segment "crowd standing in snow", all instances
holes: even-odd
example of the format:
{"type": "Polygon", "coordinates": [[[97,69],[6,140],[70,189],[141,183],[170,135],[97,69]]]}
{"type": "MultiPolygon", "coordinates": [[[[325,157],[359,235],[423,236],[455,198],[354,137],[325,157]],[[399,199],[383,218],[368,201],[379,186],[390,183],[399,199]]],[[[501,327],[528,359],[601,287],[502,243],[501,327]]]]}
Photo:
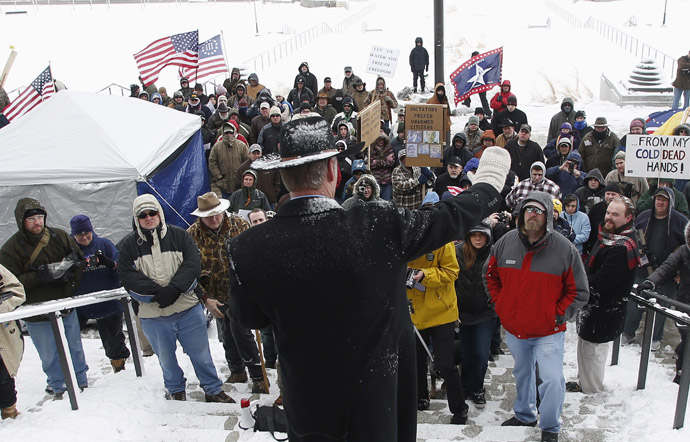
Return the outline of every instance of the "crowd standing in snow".
{"type": "MultiPolygon", "coordinates": [[[[531,139],[532,128],[509,79],[487,103],[486,94],[463,130],[450,137],[450,115],[443,123],[449,141],[436,168],[407,165],[404,107],[379,76],[372,91],[345,65],[341,89],[325,76],[322,89],[307,62],[302,62],[289,91],[270,91],[253,72],[244,80],[238,68],[210,94],[184,77],[170,97],[165,87],[131,85],[131,97],[199,116],[213,191],[197,197],[196,222],[186,231],[166,223],[158,200],[146,194],[133,201],[133,231],[116,246],[95,234],[87,215],[74,214],[71,235],[46,225],[47,210],[38,200],[22,198],[15,208],[18,231],[0,250],[2,282],[14,296],[0,304],[0,312],[15,308],[25,297],[29,304],[123,285],[137,302],[144,354],[158,356],[169,400],[186,400],[186,380],[174,356],[178,340],[191,360],[208,402],[230,402],[210,356],[202,305],[215,317],[233,384],[252,381],[252,393],[265,392],[268,385],[251,329],[261,329],[266,368],[281,367],[281,396],[290,424],[290,440],[311,440],[309,434],[339,440],[415,440],[416,410],[428,409],[439,377],[444,378],[452,424],[466,424],[469,400],[480,410],[486,403],[484,380],[489,359],[501,355],[501,326],[515,364],[516,388],[515,415],[503,425],[536,426],[538,416],[543,440],[557,440],[565,391],[596,393],[604,390],[604,365],[609,343],[622,333],[623,344],[633,342],[642,312],[627,297],[634,283],[688,303],[689,187],[685,181],[625,176],[627,136],[613,133],[605,116],[597,116],[592,127],[573,99],[565,96],[550,122],[545,146],[531,139]],[[380,134],[370,147],[357,142],[357,113],[378,100],[381,106],[380,134]],[[563,374],[564,330],[575,317],[578,335],[578,380],[566,383],[563,374]],[[70,270],[57,275],[50,265],[67,260],[70,270]],[[320,402],[325,385],[340,401],[320,402]],[[310,363],[314,350],[319,352],[319,363],[310,363]],[[673,277],[680,271],[680,287],[673,277]]],[[[129,355],[120,326],[122,313],[115,303],[79,309],[85,319],[95,319],[114,372],[122,371],[129,355]]],[[[21,355],[12,324],[5,324],[0,335],[0,402],[3,419],[17,415],[13,380],[21,355]]],[[[59,399],[66,390],[50,328],[44,318],[29,318],[28,329],[43,364],[50,393],[59,399]]],[[[88,387],[77,313],[66,316],[66,333],[80,388],[88,387]]],[[[419,37],[410,55],[414,92],[425,92],[429,57],[419,37]]],[[[688,106],[688,55],[678,60],[674,107],[683,93],[688,106]]],[[[443,83],[425,95],[427,103],[450,106],[443,83]]],[[[664,319],[658,317],[651,349],[660,349],[664,319]]],[[[631,120],[629,134],[646,133],[645,120],[631,120]]],[[[680,124],[673,135],[689,136],[690,125],[680,124]]]]}

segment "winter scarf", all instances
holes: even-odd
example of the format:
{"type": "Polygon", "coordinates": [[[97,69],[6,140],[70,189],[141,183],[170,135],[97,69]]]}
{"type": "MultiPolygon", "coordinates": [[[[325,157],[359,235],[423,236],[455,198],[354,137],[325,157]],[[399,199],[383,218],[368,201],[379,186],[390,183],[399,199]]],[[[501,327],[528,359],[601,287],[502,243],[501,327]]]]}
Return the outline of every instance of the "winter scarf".
{"type": "Polygon", "coordinates": [[[631,222],[619,228],[618,233],[607,233],[602,230],[603,223],[598,226],[598,239],[592,250],[591,254],[588,261],[588,268],[592,269],[598,253],[605,247],[618,246],[626,246],[628,268],[632,269],[637,267],[641,264],[640,259],[639,242],[636,229],[633,227],[633,223],[631,222]]]}

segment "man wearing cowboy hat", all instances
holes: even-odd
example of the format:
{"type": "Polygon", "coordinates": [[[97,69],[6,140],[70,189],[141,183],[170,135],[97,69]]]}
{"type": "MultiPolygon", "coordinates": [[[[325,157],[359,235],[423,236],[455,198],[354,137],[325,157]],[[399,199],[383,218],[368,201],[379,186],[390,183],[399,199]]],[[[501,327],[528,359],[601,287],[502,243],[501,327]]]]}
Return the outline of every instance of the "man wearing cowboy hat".
{"type": "Polygon", "coordinates": [[[597,117],[594,126],[594,130],[583,137],[578,150],[582,157],[582,165],[581,169],[588,172],[596,168],[601,172],[602,176],[606,176],[612,169],[614,151],[620,143],[619,137],[613,132],[609,128],[606,117],[597,117]]]}
{"type": "Polygon", "coordinates": [[[288,434],[291,442],[308,440],[357,441],[415,441],[417,415],[414,340],[404,285],[407,262],[459,237],[500,206],[500,194],[510,163],[509,155],[504,149],[490,148],[485,151],[472,189],[446,201],[415,211],[401,209],[391,203],[360,204],[345,210],[333,199],[338,179],[337,151],[326,121],[318,117],[309,117],[287,123],[281,130],[279,159],[254,163],[254,169],[278,169],[291,197],[270,221],[256,226],[228,242],[231,288],[230,309],[242,325],[254,329],[273,324],[281,366],[284,405],[290,427],[288,434]],[[324,391],[337,400],[323,400],[324,391]]]}
{"type": "Polygon", "coordinates": [[[201,276],[198,281],[202,291],[202,299],[206,307],[216,319],[219,337],[225,350],[225,355],[231,374],[226,383],[247,383],[246,365],[249,369],[249,373],[253,383],[252,393],[264,392],[265,385],[257,346],[250,330],[241,326],[231,316],[228,311],[229,285],[227,252],[225,246],[226,241],[249,228],[249,223],[239,216],[227,212],[230,202],[225,199],[221,199],[213,192],[209,192],[197,198],[198,208],[191,214],[199,217],[187,230],[201,253],[201,276]]]}

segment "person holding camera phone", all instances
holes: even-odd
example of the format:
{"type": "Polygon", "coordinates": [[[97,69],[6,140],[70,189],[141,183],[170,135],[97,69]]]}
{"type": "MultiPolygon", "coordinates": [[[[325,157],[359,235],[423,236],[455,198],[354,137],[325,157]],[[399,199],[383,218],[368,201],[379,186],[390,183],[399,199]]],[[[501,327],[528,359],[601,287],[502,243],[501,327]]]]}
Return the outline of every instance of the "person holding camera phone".
{"type": "MultiPolygon", "coordinates": [[[[546,177],[556,183],[560,188],[563,195],[568,195],[573,193],[577,188],[581,187],[587,174],[579,170],[581,162],[581,155],[576,151],[571,151],[565,158],[564,162],[558,166],[547,167],[546,172],[546,177]]],[[[559,145],[559,150],[561,145],[570,141],[568,138],[564,138],[559,145]]]]}
{"type": "MultiPolygon", "coordinates": [[[[116,270],[118,253],[114,244],[108,239],[99,237],[95,232],[88,216],[81,214],[73,217],[70,221],[71,233],[85,257],[86,263],[83,276],[75,293],[78,295],[119,288],[121,284],[116,270]]],[[[122,328],[122,323],[124,310],[119,300],[112,300],[95,304],[78,307],[77,312],[82,320],[95,319],[97,327],[106,355],[109,359],[115,373],[125,370],[125,360],[130,357],[130,352],[125,343],[125,338],[122,328]]]]}

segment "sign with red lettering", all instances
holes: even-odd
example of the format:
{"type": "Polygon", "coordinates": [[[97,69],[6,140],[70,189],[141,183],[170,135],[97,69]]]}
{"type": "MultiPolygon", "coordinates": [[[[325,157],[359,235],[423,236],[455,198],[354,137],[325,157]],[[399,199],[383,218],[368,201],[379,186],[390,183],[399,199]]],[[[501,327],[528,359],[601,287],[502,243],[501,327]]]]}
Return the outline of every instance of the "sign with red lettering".
{"type": "Polygon", "coordinates": [[[687,154],[690,149],[690,136],[671,136],[637,135],[628,134],[627,139],[625,171],[625,176],[640,177],[690,179],[690,162],[687,154]]]}

